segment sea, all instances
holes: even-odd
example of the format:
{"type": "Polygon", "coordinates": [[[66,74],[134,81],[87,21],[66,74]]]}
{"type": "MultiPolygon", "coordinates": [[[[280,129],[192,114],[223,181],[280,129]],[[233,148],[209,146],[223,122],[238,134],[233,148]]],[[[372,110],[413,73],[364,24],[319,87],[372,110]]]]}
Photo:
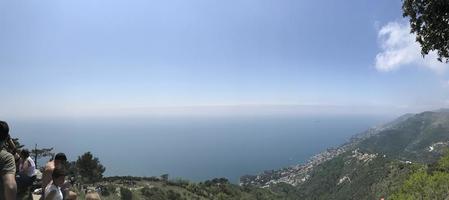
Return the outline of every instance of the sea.
{"type": "MultiPolygon", "coordinates": [[[[369,115],[324,115],[306,116],[284,115],[265,116],[256,116],[190,117],[186,116],[176,117],[136,117],[106,118],[73,118],[12,120],[8,121],[11,127],[11,135],[18,138],[25,148],[32,149],[36,145],[40,148],[54,148],[54,152],[64,152],[70,160],[75,160],[82,154],[89,151],[106,167],[105,176],[158,176],[168,173],[170,178],[180,178],[198,182],[220,177],[224,177],[237,184],[239,177],[246,174],[255,174],[268,170],[281,168],[305,162],[312,156],[331,147],[335,147],[345,142],[352,136],[369,128],[386,122],[393,119],[389,116],[369,115]]],[[[38,165],[42,165],[50,158],[43,158],[38,161],[38,165]]]]}

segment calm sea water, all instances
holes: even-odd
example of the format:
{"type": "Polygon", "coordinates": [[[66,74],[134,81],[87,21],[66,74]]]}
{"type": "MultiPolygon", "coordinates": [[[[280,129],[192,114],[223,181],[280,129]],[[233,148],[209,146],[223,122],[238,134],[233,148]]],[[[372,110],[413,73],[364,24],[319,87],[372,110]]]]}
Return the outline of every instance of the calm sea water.
{"type": "Polygon", "coordinates": [[[106,175],[158,176],[167,172],[172,177],[180,177],[196,181],[200,181],[216,177],[226,177],[236,183],[240,176],[246,174],[255,174],[264,170],[279,168],[303,162],[313,155],[330,147],[339,145],[351,136],[370,127],[389,120],[389,118],[380,116],[316,116],[312,117],[296,116],[277,116],[243,117],[199,117],[193,118],[185,117],[109,119],[101,119],[16,120],[10,121],[12,137],[19,137],[21,142],[28,148],[33,148],[35,143],[40,147],[54,147],[56,152],[65,152],[71,160],[75,160],[78,156],[87,151],[91,151],[107,168],[106,175]]]}

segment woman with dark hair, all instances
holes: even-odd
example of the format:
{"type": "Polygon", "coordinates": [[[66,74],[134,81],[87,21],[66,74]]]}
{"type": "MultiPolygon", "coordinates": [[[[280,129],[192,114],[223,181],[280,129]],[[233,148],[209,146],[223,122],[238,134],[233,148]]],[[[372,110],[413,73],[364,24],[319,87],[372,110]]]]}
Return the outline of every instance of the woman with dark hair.
{"type": "Polygon", "coordinates": [[[19,173],[21,173],[25,174],[29,177],[31,177],[35,175],[35,172],[36,168],[34,160],[30,157],[30,152],[26,149],[25,149],[20,152],[20,157],[21,161],[19,167],[19,173]]]}
{"type": "Polygon", "coordinates": [[[30,156],[30,152],[26,149],[23,149],[20,153],[19,170],[17,179],[17,183],[19,190],[24,189],[25,189],[32,184],[35,179],[36,167],[34,162],[30,156]]]}

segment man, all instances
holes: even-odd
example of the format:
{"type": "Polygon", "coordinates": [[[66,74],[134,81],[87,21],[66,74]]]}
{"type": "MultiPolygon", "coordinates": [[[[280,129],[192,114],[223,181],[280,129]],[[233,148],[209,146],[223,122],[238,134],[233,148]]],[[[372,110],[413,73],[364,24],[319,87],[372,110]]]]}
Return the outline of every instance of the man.
{"type": "MultiPolygon", "coordinates": [[[[57,169],[60,170],[64,170],[66,167],[67,162],[67,158],[65,154],[63,153],[59,153],[55,155],[54,159],[48,162],[45,167],[44,170],[42,177],[42,183],[43,199],[47,199],[45,197],[45,190],[47,186],[51,183],[53,178],[52,177],[53,172],[57,169]]],[[[76,199],[77,197],[76,193],[69,191],[69,187],[72,185],[70,183],[66,182],[61,187],[61,189],[66,200],[67,199],[76,199]]]]}
{"type": "Polygon", "coordinates": [[[64,170],[62,169],[54,169],[52,173],[52,180],[50,184],[46,186],[45,191],[45,200],[63,200],[63,194],[61,188],[63,185],[65,181],[65,177],[66,175],[64,170]]]}
{"type": "Polygon", "coordinates": [[[62,169],[64,168],[67,161],[67,158],[65,154],[63,153],[59,153],[55,155],[54,159],[48,162],[45,166],[44,171],[42,177],[42,189],[45,189],[48,184],[52,181],[52,175],[54,170],[57,169],[62,169]]]}
{"type": "Polygon", "coordinates": [[[0,154],[0,174],[3,186],[3,194],[0,199],[11,200],[15,200],[17,192],[17,187],[15,179],[15,175],[16,169],[14,156],[10,153],[6,151],[5,147],[5,143],[8,143],[10,147],[15,151],[15,146],[10,137],[9,132],[9,127],[7,123],[3,121],[0,121],[0,149],[1,147],[0,154]]]}

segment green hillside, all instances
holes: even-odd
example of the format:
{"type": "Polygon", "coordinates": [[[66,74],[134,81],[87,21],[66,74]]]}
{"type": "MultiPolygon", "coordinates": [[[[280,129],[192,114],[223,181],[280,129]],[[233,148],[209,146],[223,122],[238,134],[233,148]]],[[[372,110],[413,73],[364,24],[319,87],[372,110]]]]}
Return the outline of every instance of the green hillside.
{"type": "MultiPolygon", "coordinates": [[[[293,170],[279,170],[275,174],[288,174],[283,177],[277,177],[270,181],[265,178],[263,184],[259,184],[256,179],[256,185],[269,184],[269,190],[292,198],[295,196],[301,199],[375,199],[388,198],[399,193],[399,191],[404,190],[404,184],[409,184],[410,178],[436,164],[449,144],[449,113],[445,110],[426,112],[414,115],[406,115],[386,125],[356,136],[348,143],[336,149],[343,149],[345,153],[335,153],[332,158],[313,166],[312,170],[299,170],[300,174],[293,170]],[[289,180],[302,178],[302,182],[289,180]],[[289,185],[284,183],[297,183],[296,185],[289,185]]],[[[449,170],[449,163],[445,169],[449,170]]],[[[445,194],[449,195],[449,188],[445,194]]],[[[436,179],[429,175],[430,179],[436,179]]],[[[428,187],[427,190],[434,190],[428,187]]]]}
{"type": "Polygon", "coordinates": [[[386,155],[398,159],[429,163],[435,161],[441,154],[441,147],[445,147],[449,141],[449,112],[443,111],[437,112],[426,112],[418,114],[378,134],[364,140],[359,146],[360,149],[369,152],[373,152],[386,155]]]}
{"type": "Polygon", "coordinates": [[[283,196],[275,193],[270,190],[256,187],[243,187],[229,183],[227,179],[220,178],[198,183],[195,183],[180,179],[176,180],[165,180],[157,178],[122,177],[121,177],[110,177],[99,183],[102,187],[101,192],[102,199],[109,200],[129,200],[133,199],[162,200],[225,200],[268,200],[285,199],[283,196]]]}

